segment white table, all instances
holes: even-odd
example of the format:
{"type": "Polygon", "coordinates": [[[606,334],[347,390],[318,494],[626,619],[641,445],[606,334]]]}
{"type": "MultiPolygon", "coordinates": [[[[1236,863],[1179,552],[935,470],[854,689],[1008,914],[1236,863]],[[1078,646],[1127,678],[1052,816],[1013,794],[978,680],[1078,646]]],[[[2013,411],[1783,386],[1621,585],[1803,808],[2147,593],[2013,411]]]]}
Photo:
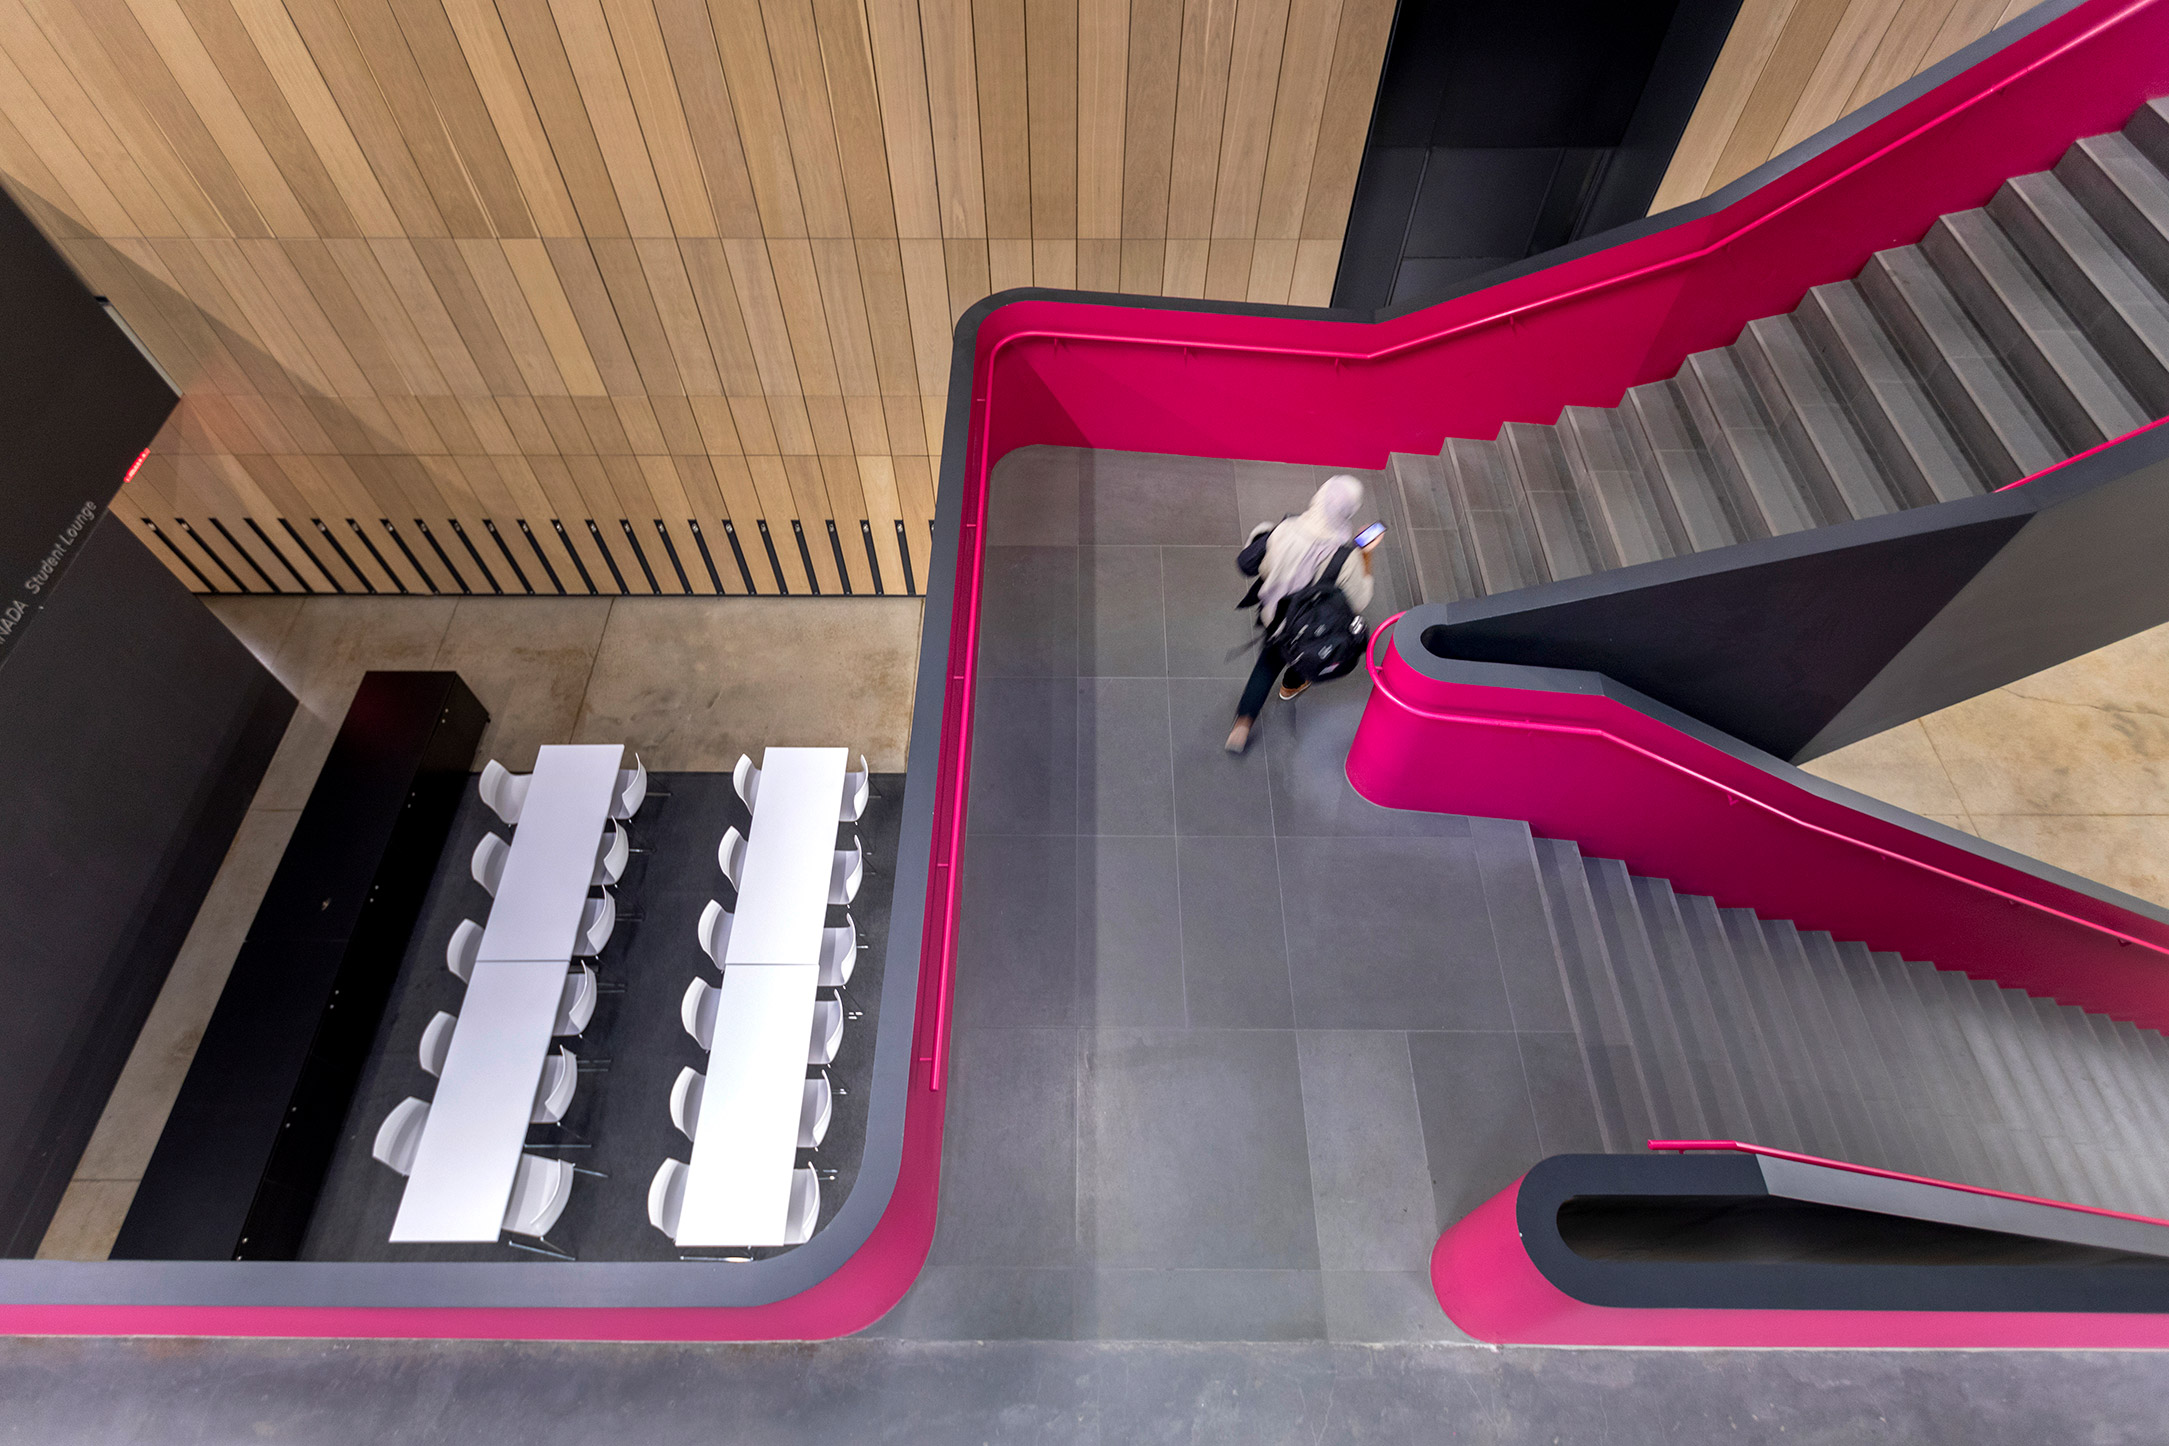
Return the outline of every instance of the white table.
{"type": "Polygon", "coordinates": [[[479,960],[569,962],[613,798],[623,752],[622,744],[600,745],[546,745],[541,748],[477,955],[479,960]]]}
{"type": "Polygon", "coordinates": [[[472,971],[430,1112],[390,1236],[392,1242],[496,1241],[499,1235],[567,975],[566,959],[534,962],[480,961],[472,971]]]}
{"type": "Polygon", "coordinates": [[[842,748],[771,747],[765,750],[724,967],[746,964],[775,965],[818,964],[820,955],[849,750],[842,748]]]}
{"type": "MultiPolygon", "coordinates": [[[[755,1246],[784,1244],[818,977],[818,963],[726,969],[721,987],[710,1059],[675,1243],[683,1247],[755,1246]]],[[[768,776],[764,773],[760,797],[765,801],[768,776]]]]}

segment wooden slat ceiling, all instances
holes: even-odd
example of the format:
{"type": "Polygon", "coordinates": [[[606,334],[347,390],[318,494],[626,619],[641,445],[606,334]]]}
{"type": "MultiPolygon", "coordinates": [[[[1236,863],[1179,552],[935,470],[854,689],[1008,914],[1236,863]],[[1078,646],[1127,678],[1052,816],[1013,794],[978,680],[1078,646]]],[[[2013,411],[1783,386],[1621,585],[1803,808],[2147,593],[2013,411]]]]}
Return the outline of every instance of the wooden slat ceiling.
{"type": "Polygon", "coordinates": [[[0,0],[0,174],[183,389],[183,403],[115,507],[190,586],[211,591],[801,592],[923,588],[953,319],[988,292],[1028,284],[1275,302],[1327,301],[1393,9],[1392,0],[0,0]]]}
{"type": "Polygon", "coordinates": [[[2036,0],[1745,0],[1651,209],[1661,210],[1706,196],[2030,8],[2036,0]]]}

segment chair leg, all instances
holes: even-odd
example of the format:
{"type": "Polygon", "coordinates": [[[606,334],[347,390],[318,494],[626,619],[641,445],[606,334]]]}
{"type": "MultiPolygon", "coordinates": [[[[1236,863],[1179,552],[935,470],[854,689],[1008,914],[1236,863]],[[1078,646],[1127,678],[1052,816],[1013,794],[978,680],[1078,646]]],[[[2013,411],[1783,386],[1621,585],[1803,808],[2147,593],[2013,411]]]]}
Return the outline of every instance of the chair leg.
{"type": "Polygon", "coordinates": [[[595,1171],[582,1167],[573,1166],[574,1173],[605,1179],[609,1178],[608,1173],[595,1171]]]}
{"type": "Polygon", "coordinates": [[[576,1256],[554,1247],[543,1248],[549,1244],[544,1237],[536,1237],[543,1240],[543,1246],[531,1246],[515,1240],[504,1240],[502,1243],[512,1248],[547,1256],[551,1258],[569,1262],[576,1262],[576,1256]]]}

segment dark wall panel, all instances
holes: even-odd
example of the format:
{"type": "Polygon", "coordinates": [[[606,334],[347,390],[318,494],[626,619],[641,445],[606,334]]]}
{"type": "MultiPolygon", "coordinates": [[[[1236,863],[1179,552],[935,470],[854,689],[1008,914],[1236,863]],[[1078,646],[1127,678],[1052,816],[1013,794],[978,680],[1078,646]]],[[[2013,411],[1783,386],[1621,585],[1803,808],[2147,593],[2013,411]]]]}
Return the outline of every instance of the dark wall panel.
{"type": "Polygon", "coordinates": [[[43,609],[0,667],[0,941],[0,1126],[0,1253],[32,1254],[290,716],[293,701],[252,655],[117,522],[97,523],[43,609]]]}

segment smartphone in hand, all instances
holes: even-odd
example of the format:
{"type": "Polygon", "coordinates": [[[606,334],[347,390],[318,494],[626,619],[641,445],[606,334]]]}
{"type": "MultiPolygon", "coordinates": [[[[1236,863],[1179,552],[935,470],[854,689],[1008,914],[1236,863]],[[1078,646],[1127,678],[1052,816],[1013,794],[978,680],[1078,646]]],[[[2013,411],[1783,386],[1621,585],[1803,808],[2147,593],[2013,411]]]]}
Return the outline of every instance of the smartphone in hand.
{"type": "Polygon", "coordinates": [[[1383,520],[1374,522],[1357,533],[1353,540],[1353,544],[1360,549],[1368,549],[1388,530],[1383,520]]]}

